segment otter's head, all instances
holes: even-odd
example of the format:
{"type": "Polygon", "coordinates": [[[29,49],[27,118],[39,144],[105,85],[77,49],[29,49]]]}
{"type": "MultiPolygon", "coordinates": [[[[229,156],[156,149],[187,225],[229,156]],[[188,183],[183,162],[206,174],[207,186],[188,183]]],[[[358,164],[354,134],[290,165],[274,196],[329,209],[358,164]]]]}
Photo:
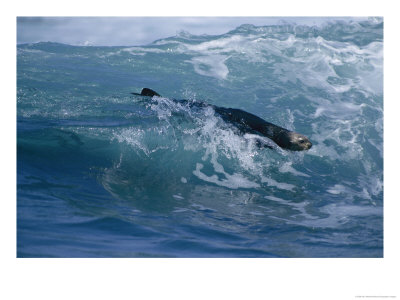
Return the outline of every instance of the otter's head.
{"type": "Polygon", "coordinates": [[[287,131],[283,132],[281,132],[278,136],[276,140],[276,143],[281,147],[289,150],[296,151],[301,151],[310,149],[312,146],[312,144],[306,136],[299,134],[295,132],[287,131]]]}

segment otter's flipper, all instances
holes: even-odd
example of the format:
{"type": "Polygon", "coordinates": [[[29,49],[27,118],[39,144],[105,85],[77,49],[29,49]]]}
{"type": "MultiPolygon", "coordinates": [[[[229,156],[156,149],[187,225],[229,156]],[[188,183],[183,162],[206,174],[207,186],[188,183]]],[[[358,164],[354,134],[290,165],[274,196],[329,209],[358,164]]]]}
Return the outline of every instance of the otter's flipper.
{"type": "Polygon", "coordinates": [[[138,93],[130,93],[134,95],[147,96],[151,96],[149,97],[157,96],[161,97],[158,93],[148,88],[143,88],[140,94],[138,93]]]}

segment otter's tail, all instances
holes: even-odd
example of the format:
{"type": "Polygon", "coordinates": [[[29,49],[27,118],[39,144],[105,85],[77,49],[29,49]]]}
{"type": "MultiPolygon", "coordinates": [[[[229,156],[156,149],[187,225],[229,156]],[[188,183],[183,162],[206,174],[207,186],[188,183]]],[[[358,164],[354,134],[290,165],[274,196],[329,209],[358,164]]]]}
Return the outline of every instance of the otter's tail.
{"type": "Polygon", "coordinates": [[[157,96],[161,97],[158,93],[148,88],[143,88],[140,94],[138,93],[130,93],[134,95],[147,96],[151,96],[149,97],[157,96]]]}

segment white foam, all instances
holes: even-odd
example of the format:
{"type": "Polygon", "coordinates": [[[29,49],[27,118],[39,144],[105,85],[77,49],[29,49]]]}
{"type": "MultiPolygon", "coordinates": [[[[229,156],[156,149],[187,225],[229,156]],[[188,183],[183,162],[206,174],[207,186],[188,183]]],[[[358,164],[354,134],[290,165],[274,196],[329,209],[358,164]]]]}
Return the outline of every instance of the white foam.
{"type": "Polygon", "coordinates": [[[334,160],[350,160],[363,157],[363,149],[360,138],[362,137],[365,130],[365,124],[359,121],[360,110],[364,105],[353,105],[351,104],[343,106],[339,105],[337,106],[333,105],[330,110],[326,109],[323,113],[322,108],[319,113],[331,116],[330,122],[316,122],[312,124],[314,134],[310,135],[314,145],[307,153],[311,155],[326,156],[334,160]],[[346,107],[349,107],[349,111],[346,114],[346,107]],[[341,111],[341,107],[345,107],[341,111]]]}
{"type": "Polygon", "coordinates": [[[226,79],[229,72],[228,68],[225,64],[225,62],[228,58],[228,56],[220,55],[211,55],[207,56],[202,56],[194,57],[189,61],[185,61],[193,64],[195,72],[201,75],[214,77],[218,79],[226,79]]]}
{"type": "Polygon", "coordinates": [[[133,47],[120,50],[135,55],[143,55],[149,53],[183,53],[187,55],[193,55],[191,59],[184,61],[192,64],[196,73],[205,76],[211,76],[223,80],[228,79],[229,69],[225,63],[230,56],[236,60],[244,60],[255,63],[263,63],[267,65],[273,65],[274,73],[283,82],[289,81],[295,83],[299,81],[310,87],[320,88],[337,93],[343,93],[354,87],[363,89],[368,92],[382,94],[383,90],[383,42],[376,41],[364,46],[359,46],[349,42],[327,40],[320,36],[305,38],[296,36],[292,34],[287,34],[287,39],[281,40],[269,32],[261,29],[259,32],[246,35],[236,34],[219,37],[211,37],[206,41],[197,43],[172,40],[159,41],[147,47],[133,47]],[[159,47],[170,43],[172,48],[163,49],[159,47]],[[334,81],[328,79],[339,79],[334,81]]]}
{"type": "Polygon", "coordinates": [[[298,38],[294,39],[290,37],[285,41],[281,41],[273,39],[268,41],[278,49],[281,49],[281,53],[270,52],[270,46],[265,45],[264,49],[271,53],[284,58],[283,62],[274,64],[274,72],[281,80],[285,82],[289,81],[295,83],[299,80],[308,86],[313,87],[320,88],[337,93],[345,92],[354,87],[360,88],[360,86],[366,91],[374,93],[382,93],[383,73],[382,67],[383,63],[383,42],[374,42],[364,46],[358,46],[348,42],[329,41],[319,36],[320,37],[304,39],[298,38]],[[337,83],[333,83],[328,80],[329,78],[340,79],[337,83]],[[290,55],[285,54],[288,49],[293,49],[290,55]]]}
{"type": "Polygon", "coordinates": [[[274,196],[264,196],[264,198],[278,203],[289,207],[301,213],[297,215],[301,216],[307,220],[313,220],[318,219],[318,217],[310,215],[310,214],[306,212],[306,208],[309,203],[308,201],[304,201],[296,203],[296,202],[291,201],[287,200],[274,196]]]}
{"type": "Polygon", "coordinates": [[[320,208],[320,211],[328,215],[328,218],[318,218],[314,220],[309,220],[311,219],[301,221],[301,224],[306,226],[313,227],[330,228],[334,228],[346,223],[350,221],[352,217],[357,216],[369,216],[373,215],[380,216],[382,215],[382,207],[368,206],[345,205],[341,204],[330,204],[320,208]]]}
{"type": "Polygon", "coordinates": [[[365,172],[369,175],[360,175],[358,178],[358,185],[363,188],[363,191],[358,195],[361,197],[365,199],[371,200],[371,203],[376,204],[373,200],[378,195],[383,192],[383,182],[382,173],[376,173],[375,170],[371,170],[373,171],[367,171],[365,172]]]}
{"type": "Polygon", "coordinates": [[[135,56],[143,56],[147,54],[148,53],[163,53],[166,51],[165,50],[153,47],[141,47],[137,46],[135,47],[131,47],[123,48],[123,49],[112,52],[108,52],[107,54],[99,54],[98,57],[103,58],[116,55],[120,55],[123,53],[128,53],[135,56]]]}
{"type": "Polygon", "coordinates": [[[362,112],[362,108],[367,105],[363,104],[358,105],[350,102],[336,102],[332,103],[328,101],[321,101],[315,112],[313,117],[316,118],[322,116],[326,116],[337,120],[338,118],[343,119],[348,118],[352,118],[362,112]]]}
{"type": "Polygon", "coordinates": [[[244,188],[256,188],[260,185],[247,179],[238,173],[229,174],[225,172],[222,166],[218,167],[218,170],[214,170],[218,173],[224,175],[227,179],[220,179],[217,174],[212,174],[214,175],[208,176],[200,171],[204,166],[200,163],[196,163],[196,168],[193,172],[194,175],[200,179],[207,182],[214,183],[220,186],[229,188],[233,189],[244,188]]]}
{"type": "Polygon", "coordinates": [[[174,138],[171,142],[171,139],[168,135],[168,128],[161,126],[160,127],[143,129],[134,127],[129,128],[125,128],[119,131],[113,131],[113,139],[115,139],[121,143],[125,143],[131,146],[135,151],[144,153],[146,156],[150,156],[151,154],[160,150],[173,149],[172,144],[173,146],[175,141],[174,138]]]}
{"type": "MultiPolygon", "coordinates": [[[[215,113],[214,109],[210,106],[202,108],[196,108],[192,109],[185,104],[174,102],[166,98],[155,97],[149,107],[156,112],[160,120],[166,121],[168,124],[174,121],[173,112],[183,112],[186,116],[191,118],[190,123],[196,127],[192,129],[188,129],[186,125],[179,123],[171,125],[181,138],[184,150],[202,153],[202,163],[197,163],[193,174],[198,178],[204,181],[213,183],[217,185],[233,189],[244,188],[260,188],[262,183],[284,190],[293,190],[295,185],[283,182],[279,182],[266,175],[271,164],[275,164],[274,155],[279,162],[284,157],[288,155],[284,150],[277,148],[275,152],[263,151],[256,144],[256,140],[260,139],[268,145],[277,147],[273,142],[266,138],[264,139],[257,135],[247,134],[242,136],[237,133],[235,128],[225,122],[219,117],[215,113]],[[225,171],[225,162],[229,162],[231,170],[225,171]],[[202,171],[206,162],[209,169],[206,173],[202,171]]],[[[298,176],[308,177],[308,175],[296,170],[288,163],[281,166],[281,172],[288,172],[298,176]]],[[[293,119],[293,116],[289,110],[289,119],[293,119]]],[[[290,156],[298,158],[295,154],[290,156]]]]}
{"type": "Polygon", "coordinates": [[[177,208],[172,211],[174,213],[180,213],[189,211],[189,209],[185,208],[177,208]]]}
{"type": "Polygon", "coordinates": [[[290,162],[285,162],[279,169],[280,172],[285,173],[289,173],[293,174],[297,176],[310,177],[309,175],[299,171],[295,170],[292,166],[292,162],[288,161],[290,162]]]}
{"type": "Polygon", "coordinates": [[[327,190],[327,192],[333,194],[337,195],[343,193],[344,193],[349,190],[348,189],[342,185],[338,184],[335,184],[335,185],[327,190]]]}
{"type": "Polygon", "coordinates": [[[378,194],[382,192],[383,186],[383,182],[378,177],[374,176],[373,177],[369,176],[361,176],[358,178],[358,182],[357,188],[362,190],[357,192],[357,190],[348,186],[345,186],[341,184],[336,184],[327,189],[327,192],[334,195],[342,195],[345,199],[352,200],[357,197],[367,200],[374,205],[377,205],[373,200],[373,196],[377,196],[378,194]]]}
{"type": "Polygon", "coordinates": [[[242,36],[236,35],[232,35],[232,36],[220,38],[213,40],[208,41],[197,44],[181,44],[182,48],[186,51],[201,52],[205,52],[210,51],[216,53],[237,47],[237,49],[243,49],[243,45],[248,38],[242,36]]]}
{"type": "Polygon", "coordinates": [[[274,186],[280,189],[285,190],[289,190],[289,191],[293,190],[296,186],[291,184],[286,183],[278,182],[275,180],[274,179],[263,176],[261,178],[261,182],[266,183],[267,183],[268,186],[274,186]]]}
{"type": "MultiPolygon", "coordinates": [[[[380,216],[382,213],[382,207],[370,206],[362,206],[342,204],[329,204],[319,208],[319,212],[318,215],[313,215],[307,212],[307,208],[310,203],[307,201],[303,201],[298,203],[273,196],[265,196],[265,198],[291,208],[299,212],[293,219],[293,214],[279,216],[281,217],[273,216],[271,218],[276,218],[283,219],[285,222],[298,225],[310,227],[333,228],[337,227],[351,220],[352,217],[357,216],[368,216],[375,215],[380,216]],[[326,217],[320,217],[321,213],[328,216],[326,217]]],[[[337,187],[339,192],[344,189],[341,187],[337,187]]]]}
{"type": "MultiPolygon", "coordinates": [[[[156,112],[159,119],[165,123],[170,132],[174,132],[182,142],[184,150],[196,152],[203,152],[202,161],[209,162],[214,174],[208,176],[202,172],[203,164],[197,164],[193,174],[202,180],[233,189],[242,188],[253,188],[260,187],[260,184],[249,179],[248,174],[252,178],[262,171],[263,167],[260,162],[256,162],[254,159],[258,152],[253,140],[248,137],[244,138],[236,133],[235,130],[215,115],[214,109],[210,106],[202,108],[190,108],[184,103],[178,103],[166,98],[156,97],[147,106],[156,112]],[[227,172],[219,159],[233,161],[238,167],[240,172],[227,172]],[[189,123],[185,124],[176,121],[172,113],[184,114],[185,118],[190,118],[189,123]],[[188,125],[196,128],[187,128],[188,125]],[[172,121],[175,124],[169,125],[172,121]]],[[[139,134],[132,135],[130,129],[117,136],[118,140],[127,142],[134,146],[139,147],[145,146],[146,153],[151,153],[152,148],[146,144],[146,140],[139,134]]],[[[182,177],[181,182],[186,183],[187,179],[182,177]]],[[[158,135],[162,136],[162,132],[158,135]]]]}
{"type": "Polygon", "coordinates": [[[144,130],[140,129],[134,129],[128,128],[130,129],[123,129],[122,131],[118,133],[114,133],[114,137],[113,138],[119,140],[117,141],[121,143],[124,142],[132,146],[133,146],[133,148],[142,150],[148,156],[150,152],[143,141],[144,135],[145,134],[144,130]]]}

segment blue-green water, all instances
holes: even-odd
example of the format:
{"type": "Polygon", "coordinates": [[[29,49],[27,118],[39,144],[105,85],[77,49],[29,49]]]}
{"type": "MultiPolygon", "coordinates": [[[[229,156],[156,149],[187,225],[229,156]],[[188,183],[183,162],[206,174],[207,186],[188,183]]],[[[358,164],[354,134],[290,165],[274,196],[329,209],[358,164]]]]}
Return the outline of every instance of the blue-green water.
{"type": "Polygon", "coordinates": [[[318,27],[283,25],[260,27],[245,25],[220,36],[196,36],[184,33],[139,47],[81,47],[50,43],[24,44],[17,47],[17,257],[383,257],[383,24],[381,19],[360,22],[336,22],[318,27]],[[203,100],[215,105],[243,109],[278,125],[307,135],[314,145],[309,151],[301,152],[257,148],[252,136],[240,136],[231,125],[224,123],[212,108],[194,109],[172,102],[171,98],[203,100]],[[156,102],[144,101],[129,92],[139,92],[144,87],[152,88],[165,97],[156,102]]]}

